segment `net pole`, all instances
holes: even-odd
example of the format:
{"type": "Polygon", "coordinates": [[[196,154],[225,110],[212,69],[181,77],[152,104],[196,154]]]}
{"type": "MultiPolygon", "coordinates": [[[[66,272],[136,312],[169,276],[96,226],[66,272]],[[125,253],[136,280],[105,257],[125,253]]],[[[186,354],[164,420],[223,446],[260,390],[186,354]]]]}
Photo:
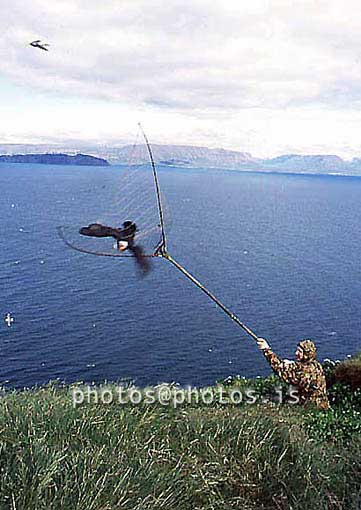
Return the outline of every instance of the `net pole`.
{"type": "Polygon", "coordinates": [[[163,257],[171,263],[175,267],[193,283],[211,299],[218,307],[240,327],[250,336],[257,342],[258,336],[245,324],[230,310],[211,292],[198,280],[167,253],[163,253],[163,257]]]}
{"type": "Polygon", "coordinates": [[[156,190],[158,208],[160,223],[162,234],[162,240],[161,247],[163,252],[166,253],[167,251],[166,241],[165,228],[163,209],[162,205],[160,187],[154,160],[152,151],[147,137],[140,123],[139,122],[139,127],[146,143],[147,148],[149,155],[151,163],[153,174],[156,190]]]}

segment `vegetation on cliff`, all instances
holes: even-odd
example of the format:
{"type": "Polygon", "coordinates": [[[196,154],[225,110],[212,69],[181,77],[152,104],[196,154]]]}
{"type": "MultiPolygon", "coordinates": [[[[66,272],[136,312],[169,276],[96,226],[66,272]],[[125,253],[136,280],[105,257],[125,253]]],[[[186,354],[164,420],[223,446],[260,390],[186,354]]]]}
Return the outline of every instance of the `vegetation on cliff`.
{"type": "MultiPolygon", "coordinates": [[[[12,509],[77,509],[90,510],[123,509],[141,510],[170,509],[293,509],[358,509],[361,499],[360,413],[361,409],[361,389],[339,380],[328,389],[333,408],[330,412],[301,408],[296,405],[280,405],[273,402],[274,386],[281,383],[273,376],[248,380],[238,377],[217,386],[229,393],[234,388],[254,388],[268,403],[229,405],[217,403],[199,405],[189,404],[174,406],[157,404],[121,405],[115,401],[109,404],[73,404],[72,393],[80,388],[80,384],[68,386],[53,383],[38,389],[5,392],[0,402],[0,507],[12,509]]],[[[328,362],[326,367],[329,381],[341,365],[328,362]]],[[[352,361],[361,371],[361,358],[352,361]]]]}

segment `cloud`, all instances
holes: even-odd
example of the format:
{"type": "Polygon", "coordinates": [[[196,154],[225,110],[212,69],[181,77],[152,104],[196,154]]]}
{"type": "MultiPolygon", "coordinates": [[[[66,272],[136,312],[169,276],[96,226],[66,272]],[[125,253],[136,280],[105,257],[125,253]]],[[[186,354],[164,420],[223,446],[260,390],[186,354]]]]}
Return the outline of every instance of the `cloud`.
{"type": "MultiPolygon", "coordinates": [[[[345,5],[337,0],[303,0],[295,3],[284,0],[241,2],[234,0],[201,0],[185,1],[110,0],[102,4],[94,0],[63,0],[59,2],[14,0],[0,7],[0,71],[3,77],[28,89],[59,97],[79,98],[83,101],[108,102],[127,118],[136,113],[153,112],[153,119],[177,124],[169,129],[176,135],[188,128],[194,132],[212,132],[221,143],[231,128],[238,129],[243,143],[247,143],[252,132],[256,140],[265,139],[267,125],[278,125],[279,133],[274,142],[280,148],[282,136],[289,138],[289,128],[293,118],[298,118],[305,131],[296,130],[307,145],[311,130],[302,120],[304,112],[308,119],[325,119],[315,122],[324,129],[328,111],[335,111],[349,133],[355,122],[342,118],[342,112],[360,108],[361,102],[361,18],[354,15],[360,8],[357,0],[349,0],[345,5]],[[37,37],[52,44],[48,53],[30,47],[28,43],[37,37]],[[248,128],[241,125],[243,118],[248,118],[248,128]]],[[[77,130],[89,133],[90,129],[79,122],[77,130]]],[[[232,135],[232,147],[236,142],[236,136],[232,135]]]]}
{"type": "Polygon", "coordinates": [[[345,94],[341,84],[351,79],[354,85],[348,92],[349,100],[359,100],[359,89],[356,85],[361,73],[359,53],[361,23],[351,7],[358,8],[358,2],[349,1],[346,8],[337,1],[320,2],[308,1],[293,3],[276,0],[272,2],[257,1],[251,6],[236,1],[152,2],[135,0],[123,2],[110,0],[100,7],[98,2],[77,0],[52,3],[39,0],[30,3],[16,0],[10,5],[1,7],[0,28],[4,36],[1,43],[1,71],[13,79],[43,89],[122,101],[131,104],[154,104],[183,109],[212,108],[282,107],[317,103],[326,99],[330,106],[345,94]],[[39,37],[52,43],[48,54],[26,46],[30,40],[39,37]]]}

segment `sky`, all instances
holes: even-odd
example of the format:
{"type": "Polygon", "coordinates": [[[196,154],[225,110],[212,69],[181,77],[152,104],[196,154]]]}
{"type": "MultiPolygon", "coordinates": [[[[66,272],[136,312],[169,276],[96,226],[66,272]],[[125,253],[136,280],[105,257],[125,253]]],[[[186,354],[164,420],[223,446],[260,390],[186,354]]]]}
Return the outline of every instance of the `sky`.
{"type": "Polygon", "coordinates": [[[254,157],[268,157],[291,153],[316,154],[336,154],[346,159],[361,156],[361,18],[359,0],[168,0],[106,0],[59,0],[52,2],[41,0],[1,0],[0,10],[0,143],[66,143],[72,140],[117,146],[132,141],[140,121],[152,143],[199,145],[250,152],[254,157]],[[50,44],[48,52],[31,47],[28,43],[37,38],[50,44]]]}

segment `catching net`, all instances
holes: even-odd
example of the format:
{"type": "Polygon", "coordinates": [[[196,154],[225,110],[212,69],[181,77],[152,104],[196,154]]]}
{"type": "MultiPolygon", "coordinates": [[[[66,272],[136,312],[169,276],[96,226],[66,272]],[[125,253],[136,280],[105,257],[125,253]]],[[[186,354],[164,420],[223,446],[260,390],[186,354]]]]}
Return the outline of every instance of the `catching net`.
{"type": "MultiPolygon", "coordinates": [[[[157,176],[152,165],[152,161],[144,134],[139,128],[134,144],[122,148],[120,152],[120,163],[107,168],[104,180],[97,179],[97,184],[91,199],[91,207],[85,207],[83,218],[78,224],[58,227],[58,233],[67,245],[78,251],[95,255],[117,257],[133,257],[134,255],[130,250],[118,251],[116,239],[109,237],[100,238],[84,236],[79,233],[80,228],[95,223],[122,230],[124,221],[130,221],[136,223],[137,229],[134,239],[134,243],[142,247],[144,256],[150,257],[158,254],[164,244],[165,239],[164,224],[170,227],[170,216],[168,207],[160,193],[157,183],[157,176]]],[[[104,172],[102,167],[98,173],[104,172]]]]}

